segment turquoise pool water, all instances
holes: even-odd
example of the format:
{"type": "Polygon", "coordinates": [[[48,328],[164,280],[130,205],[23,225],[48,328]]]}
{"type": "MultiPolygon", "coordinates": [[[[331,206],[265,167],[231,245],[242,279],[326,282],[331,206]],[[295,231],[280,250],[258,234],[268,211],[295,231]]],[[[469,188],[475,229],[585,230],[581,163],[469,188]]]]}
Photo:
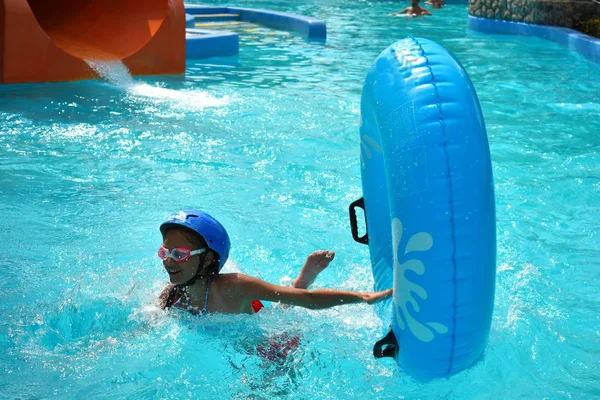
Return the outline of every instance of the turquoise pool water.
{"type": "Polygon", "coordinates": [[[480,398],[589,398],[600,395],[600,316],[598,214],[600,210],[600,66],[555,44],[538,39],[480,34],[466,30],[466,5],[450,5],[426,19],[391,18],[386,15],[406,6],[393,2],[295,0],[290,2],[252,1],[233,5],[290,11],[327,20],[328,41],[311,43],[294,34],[258,29],[242,36],[239,59],[189,62],[185,77],[129,78],[110,65],[108,81],[0,86],[0,209],[2,213],[0,267],[0,393],[7,398],[343,398],[480,398]],[[488,348],[481,363],[451,378],[422,384],[403,374],[391,360],[373,360],[370,348],[385,330],[373,308],[359,305],[322,311],[269,309],[254,316],[212,316],[206,319],[158,311],[152,303],[167,280],[155,252],[160,243],[158,224],[172,212],[187,206],[201,207],[218,216],[229,229],[233,244],[230,268],[277,283],[289,284],[310,251],[322,248],[337,250],[336,259],[316,285],[366,291],[372,286],[367,249],[351,240],[346,206],[361,195],[358,125],[361,87],[369,65],[384,48],[409,34],[436,40],[453,52],[466,68],[479,95],[488,130],[496,185],[498,244],[498,267],[496,305],[488,348]],[[261,344],[283,330],[300,335],[303,344],[283,362],[272,362],[258,355],[261,344]]]}

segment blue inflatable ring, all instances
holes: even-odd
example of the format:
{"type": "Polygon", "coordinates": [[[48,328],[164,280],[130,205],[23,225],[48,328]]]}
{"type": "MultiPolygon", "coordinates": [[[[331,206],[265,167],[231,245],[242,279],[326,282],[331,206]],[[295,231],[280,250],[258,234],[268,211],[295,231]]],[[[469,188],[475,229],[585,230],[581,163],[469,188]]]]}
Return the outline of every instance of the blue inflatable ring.
{"type": "MultiPolygon", "coordinates": [[[[449,376],[470,366],[481,357],[489,334],[494,303],[496,246],[494,193],[490,154],[483,117],[473,85],[459,62],[443,47],[429,40],[409,37],[390,46],[374,62],[365,81],[361,103],[361,166],[366,232],[362,242],[368,242],[376,289],[381,290],[394,285],[393,308],[391,318],[392,330],[397,344],[394,356],[401,367],[415,377],[428,378],[449,376]]],[[[361,242],[354,225],[353,234],[361,242]]]]}

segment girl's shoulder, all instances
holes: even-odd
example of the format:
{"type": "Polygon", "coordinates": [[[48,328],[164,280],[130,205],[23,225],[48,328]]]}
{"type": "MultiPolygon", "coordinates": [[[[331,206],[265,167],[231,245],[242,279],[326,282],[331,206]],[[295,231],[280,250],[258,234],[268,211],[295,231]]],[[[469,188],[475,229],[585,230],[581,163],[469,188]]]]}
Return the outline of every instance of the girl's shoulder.
{"type": "Polygon", "coordinates": [[[220,274],[214,276],[212,279],[216,281],[225,282],[229,283],[242,282],[248,280],[250,277],[246,275],[239,273],[218,273],[220,274]]]}
{"type": "Polygon", "coordinates": [[[217,275],[212,279],[218,291],[225,291],[229,297],[233,296],[237,298],[249,298],[253,293],[258,283],[262,282],[261,280],[250,276],[239,273],[226,273],[217,275]]]}
{"type": "Polygon", "coordinates": [[[254,288],[268,283],[261,279],[240,273],[223,273],[215,276],[217,282],[219,282],[219,286],[223,285],[223,286],[227,285],[229,287],[235,287],[239,289],[246,290],[254,288]]]}

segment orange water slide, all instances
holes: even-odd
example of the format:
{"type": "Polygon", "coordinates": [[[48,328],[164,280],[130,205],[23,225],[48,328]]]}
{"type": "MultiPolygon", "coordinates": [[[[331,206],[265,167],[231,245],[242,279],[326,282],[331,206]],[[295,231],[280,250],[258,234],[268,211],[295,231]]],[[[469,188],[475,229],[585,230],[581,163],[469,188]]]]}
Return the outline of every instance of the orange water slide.
{"type": "Polygon", "coordinates": [[[129,69],[133,75],[182,74],[185,70],[185,13],[183,0],[0,0],[0,83],[15,83],[95,79],[97,75],[84,60],[95,61],[121,60],[129,69]]]}

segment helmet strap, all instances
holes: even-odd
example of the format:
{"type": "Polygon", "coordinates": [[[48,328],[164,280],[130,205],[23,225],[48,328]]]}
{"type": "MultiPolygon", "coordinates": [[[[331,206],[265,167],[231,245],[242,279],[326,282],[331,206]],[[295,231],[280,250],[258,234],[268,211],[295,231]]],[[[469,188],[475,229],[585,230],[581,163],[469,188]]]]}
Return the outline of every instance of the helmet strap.
{"type": "Polygon", "coordinates": [[[199,263],[198,269],[196,274],[190,279],[186,282],[182,284],[176,285],[176,287],[182,288],[186,288],[195,284],[198,278],[202,278],[201,279],[205,277],[205,275],[200,274],[200,272],[204,267],[204,265],[207,253],[205,252],[204,252],[199,263]]]}

